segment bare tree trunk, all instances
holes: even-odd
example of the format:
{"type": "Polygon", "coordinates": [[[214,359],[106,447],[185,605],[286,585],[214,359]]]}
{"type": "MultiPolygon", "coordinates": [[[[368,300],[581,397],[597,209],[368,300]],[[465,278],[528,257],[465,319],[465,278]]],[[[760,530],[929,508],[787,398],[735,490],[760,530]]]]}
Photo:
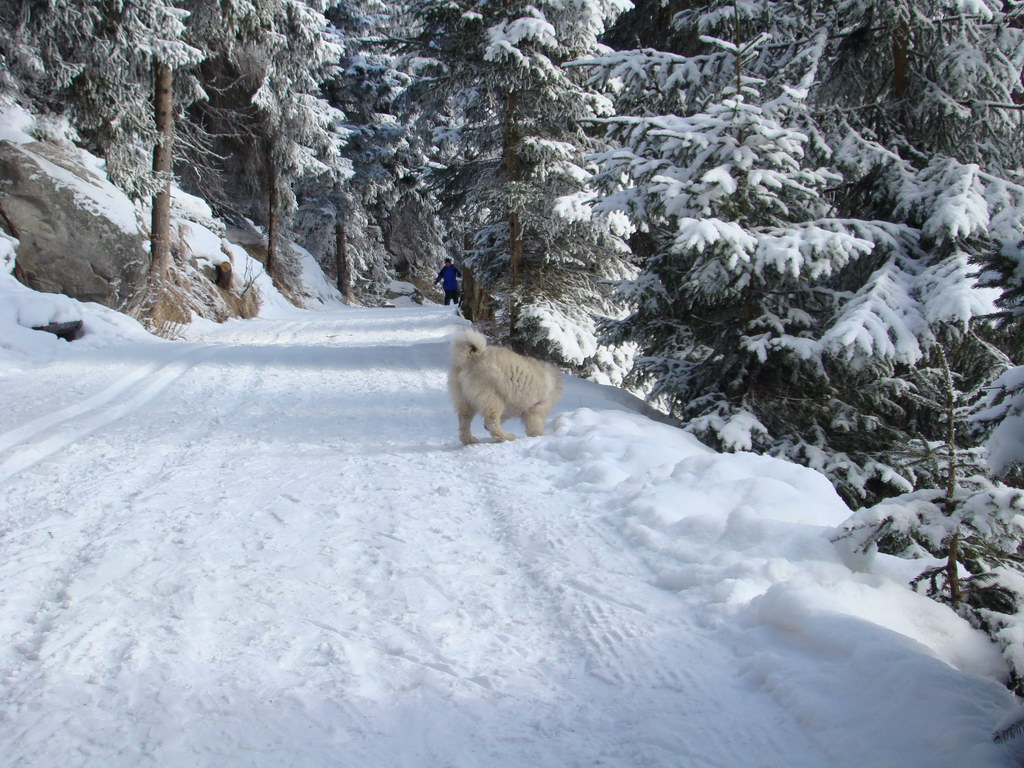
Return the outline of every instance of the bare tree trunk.
{"type": "Polygon", "coordinates": [[[908,30],[902,25],[895,32],[892,45],[893,59],[893,94],[898,99],[903,99],[907,90],[909,78],[909,53],[908,30]]]}
{"type": "Polygon", "coordinates": [[[161,284],[166,278],[170,265],[170,193],[174,132],[173,109],[173,73],[169,65],[157,62],[154,66],[154,112],[158,136],[153,155],[153,172],[163,178],[161,189],[152,199],[150,283],[161,284]]]}
{"type": "Polygon", "coordinates": [[[959,531],[952,536],[950,541],[948,557],[946,567],[947,580],[949,587],[951,605],[955,608],[961,602],[961,591],[958,567],[959,543],[959,531]]]}
{"type": "MultiPolygon", "coordinates": [[[[521,218],[517,212],[510,209],[507,214],[509,231],[509,259],[511,288],[508,311],[510,343],[517,349],[517,339],[516,330],[519,324],[520,310],[520,299],[517,289],[523,280],[523,228],[521,218]]],[[[504,120],[504,160],[507,183],[520,182],[521,170],[516,151],[517,138],[516,125],[518,102],[518,93],[510,90],[506,95],[506,104],[504,120]]]]}
{"type": "MultiPolygon", "coordinates": [[[[494,320],[494,305],[493,298],[484,289],[476,279],[473,269],[464,263],[462,268],[463,274],[463,285],[460,306],[464,317],[474,323],[488,322],[494,320]]],[[[472,237],[467,232],[463,240],[463,254],[467,253],[473,249],[472,237]]]]}
{"type": "MultiPolygon", "coordinates": [[[[507,183],[520,182],[521,170],[517,154],[517,143],[518,137],[516,129],[518,113],[518,92],[511,89],[506,93],[503,135],[504,163],[507,183]]],[[[518,214],[510,209],[508,213],[510,270],[513,289],[518,286],[522,278],[523,260],[522,223],[518,214]]],[[[510,0],[505,0],[505,8],[511,8],[510,0]]]]}
{"type": "Polygon", "coordinates": [[[471,267],[463,266],[463,284],[461,310],[464,316],[473,323],[486,323],[494,320],[494,309],[492,297],[486,293],[477,281],[471,267]]]}
{"type": "Polygon", "coordinates": [[[276,171],[272,155],[272,148],[268,147],[266,155],[268,194],[267,225],[267,248],[266,271],[273,278],[276,266],[279,216],[278,210],[279,202],[276,171]]]}
{"type": "MultiPolygon", "coordinates": [[[[511,90],[506,96],[506,102],[504,132],[504,160],[507,182],[514,183],[520,181],[520,169],[516,152],[516,144],[517,138],[515,128],[518,104],[518,93],[511,90]]],[[[510,210],[508,214],[510,269],[513,286],[518,285],[522,278],[523,264],[523,253],[522,226],[519,215],[515,212],[510,210]]]]}
{"type": "Polygon", "coordinates": [[[344,223],[338,222],[335,227],[336,243],[337,285],[346,302],[353,304],[355,300],[351,285],[351,265],[348,257],[344,223]]]}
{"type": "MultiPolygon", "coordinates": [[[[939,349],[945,380],[945,414],[947,421],[947,434],[946,438],[948,459],[947,476],[947,484],[945,496],[945,514],[951,517],[955,514],[955,495],[958,483],[957,464],[955,413],[956,403],[953,380],[945,354],[939,349]]],[[[951,538],[946,567],[951,605],[956,608],[961,599],[961,591],[958,567],[959,545],[959,527],[951,538]]]]}

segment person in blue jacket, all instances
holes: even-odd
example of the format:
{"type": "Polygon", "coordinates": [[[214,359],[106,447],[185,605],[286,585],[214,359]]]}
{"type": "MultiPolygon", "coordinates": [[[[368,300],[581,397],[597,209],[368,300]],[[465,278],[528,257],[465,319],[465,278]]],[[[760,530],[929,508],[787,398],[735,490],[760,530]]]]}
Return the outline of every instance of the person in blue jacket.
{"type": "Polygon", "coordinates": [[[459,305],[459,285],[458,280],[462,277],[461,273],[453,264],[451,258],[446,258],[443,266],[435,280],[435,284],[441,282],[444,290],[445,300],[444,302],[446,306],[452,303],[459,305]]]}

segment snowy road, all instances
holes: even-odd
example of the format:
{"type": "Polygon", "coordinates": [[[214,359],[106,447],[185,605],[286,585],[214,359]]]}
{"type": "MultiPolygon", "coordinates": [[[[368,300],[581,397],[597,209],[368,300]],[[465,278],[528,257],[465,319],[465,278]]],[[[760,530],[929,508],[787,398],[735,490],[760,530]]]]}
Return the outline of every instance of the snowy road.
{"type": "Polygon", "coordinates": [[[821,532],[846,512],[814,473],[716,455],[675,431],[629,412],[603,387],[570,381],[551,436],[462,448],[445,390],[446,340],[463,322],[441,307],[327,312],[194,328],[186,341],[114,345],[0,377],[0,633],[0,766],[18,766],[233,766],[751,768],[1012,765],[986,736],[1009,697],[998,684],[972,673],[997,663],[969,628],[946,625],[939,606],[846,569],[821,532]],[[920,670],[913,697],[959,685],[963,694],[932,705],[958,723],[929,733],[915,716],[872,715],[885,689],[869,687],[849,637],[889,654],[894,668],[920,670]],[[816,595],[839,589],[859,606],[886,594],[887,606],[914,606],[913,627],[901,635],[863,615],[823,625],[803,614],[816,595]],[[857,738],[864,717],[878,734],[857,738]]]}

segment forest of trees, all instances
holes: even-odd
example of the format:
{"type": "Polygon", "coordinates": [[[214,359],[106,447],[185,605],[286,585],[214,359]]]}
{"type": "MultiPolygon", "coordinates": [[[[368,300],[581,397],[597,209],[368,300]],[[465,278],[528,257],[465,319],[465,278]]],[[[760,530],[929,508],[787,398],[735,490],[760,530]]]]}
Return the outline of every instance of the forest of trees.
{"type": "Polygon", "coordinates": [[[83,147],[104,158],[112,181],[152,208],[151,288],[174,266],[166,244],[170,183],[204,198],[224,220],[249,219],[265,230],[270,274],[283,235],[309,244],[346,293],[373,302],[392,272],[383,248],[346,254],[345,237],[383,227],[405,205],[423,212],[425,250],[450,255],[467,271],[466,314],[498,339],[580,375],[630,387],[717,450],[757,450],[822,471],[858,513],[841,537],[853,547],[928,560],[914,586],[949,604],[1003,645],[1021,687],[1024,656],[1018,656],[1024,595],[1022,463],[1024,459],[1024,4],[1016,0],[635,0],[413,0],[386,4],[378,0],[10,0],[0,5],[0,97],[67,124],[83,147]]]}

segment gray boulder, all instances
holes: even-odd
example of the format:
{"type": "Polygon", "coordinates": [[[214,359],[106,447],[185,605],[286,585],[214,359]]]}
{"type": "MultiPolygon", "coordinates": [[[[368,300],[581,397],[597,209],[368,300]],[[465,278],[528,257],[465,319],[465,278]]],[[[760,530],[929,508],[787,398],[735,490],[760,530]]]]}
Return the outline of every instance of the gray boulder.
{"type": "Polygon", "coordinates": [[[42,142],[20,144],[0,140],[0,199],[7,221],[0,221],[5,227],[12,226],[19,241],[16,255],[19,279],[29,287],[42,292],[65,294],[79,300],[94,302],[116,309],[123,309],[144,283],[148,257],[145,235],[140,231],[131,201],[104,177],[100,169],[88,167],[89,156],[76,150],[42,142]]]}

